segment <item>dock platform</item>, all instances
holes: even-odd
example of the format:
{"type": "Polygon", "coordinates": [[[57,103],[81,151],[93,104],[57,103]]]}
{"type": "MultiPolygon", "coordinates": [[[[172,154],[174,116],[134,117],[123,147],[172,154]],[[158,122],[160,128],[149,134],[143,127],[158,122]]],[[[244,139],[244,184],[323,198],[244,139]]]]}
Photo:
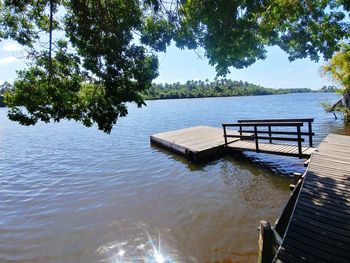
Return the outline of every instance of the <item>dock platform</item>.
{"type": "MultiPolygon", "coordinates": [[[[197,126],[189,128],[155,134],[150,137],[151,143],[155,144],[159,146],[167,149],[180,155],[185,157],[189,160],[193,162],[199,162],[212,157],[216,156],[223,153],[224,149],[225,143],[223,135],[223,131],[221,128],[217,128],[206,126],[197,126]]],[[[229,142],[234,142],[240,139],[234,138],[230,138],[229,142]]],[[[229,134],[239,134],[233,131],[229,134]]]]}

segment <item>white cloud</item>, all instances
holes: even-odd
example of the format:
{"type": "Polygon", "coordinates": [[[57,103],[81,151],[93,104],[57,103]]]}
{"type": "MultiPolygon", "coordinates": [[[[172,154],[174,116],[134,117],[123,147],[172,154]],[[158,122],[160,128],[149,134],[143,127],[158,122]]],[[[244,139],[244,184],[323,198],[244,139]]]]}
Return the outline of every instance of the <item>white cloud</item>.
{"type": "Polygon", "coordinates": [[[9,57],[1,58],[0,61],[0,65],[4,65],[12,63],[19,61],[19,59],[13,56],[7,56],[9,57]]]}
{"type": "Polygon", "coordinates": [[[16,43],[14,42],[7,42],[3,47],[4,50],[7,51],[18,51],[22,50],[22,47],[16,43]]]}

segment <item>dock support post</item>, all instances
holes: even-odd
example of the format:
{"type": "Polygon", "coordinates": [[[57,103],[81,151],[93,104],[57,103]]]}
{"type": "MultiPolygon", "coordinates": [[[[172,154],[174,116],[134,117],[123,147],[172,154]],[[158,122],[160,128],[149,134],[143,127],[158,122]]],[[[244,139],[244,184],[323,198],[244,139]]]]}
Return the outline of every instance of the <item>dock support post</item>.
{"type": "Polygon", "coordinates": [[[294,190],[297,185],[298,185],[299,181],[303,179],[303,174],[296,172],[294,173],[293,174],[293,184],[290,184],[289,188],[292,192],[294,190]]]}
{"type": "Polygon", "coordinates": [[[226,131],[226,127],[227,126],[223,125],[222,124],[224,132],[224,136],[225,146],[227,146],[228,145],[227,140],[226,131]]]}
{"type": "Polygon", "coordinates": [[[254,132],[255,140],[256,152],[259,152],[258,137],[257,131],[257,127],[258,126],[254,125],[254,132]]]}
{"type": "Polygon", "coordinates": [[[270,137],[269,142],[272,143],[271,135],[272,137],[271,130],[271,126],[268,126],[269,137],[269,139],[270,137]]]}
{"type": "Polygon", "coordinates": [[[260,226],[259,243],[258,262],[260,263],[264,263],[271,262],[272,255],[272,251],[271,247],[272,243],[273,231],[269,222],[265,221],[260,221],[260,226]]]}
{"type": "Polygon", "coordinates": [[[293,184],[295,185],[299,184],[298,183],[300,179],[301,181],[303,174],[296,172],[294,172],[293,175],[293,184]]]}
{"type": "Polygon", "coordinates": [[[313,140],[312,136],[313,138],[312,133],[312,124],[310,120],[308,123],[309,138],[309,146],[312,147],[313,145],[313,140]]]}
{"type": "Polygon", "coordinates": [[[301,127],[299,126],[297,126],[297,130],[298,142],[298,152],[299,158],[302,158],[302,144],[301,131],[301,127]]]}

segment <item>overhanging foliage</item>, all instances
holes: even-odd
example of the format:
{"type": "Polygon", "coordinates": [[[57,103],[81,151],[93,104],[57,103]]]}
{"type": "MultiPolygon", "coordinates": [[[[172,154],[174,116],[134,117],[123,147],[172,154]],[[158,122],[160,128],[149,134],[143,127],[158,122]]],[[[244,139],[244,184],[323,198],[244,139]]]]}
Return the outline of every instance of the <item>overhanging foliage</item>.
{"type": "Polygon", "coordinates": [[[35,124],[38,120],[48,122],[52,120],[71,119],[82,122],[86,127],[96,123],[101,131],[110,132],[117,119],[127,114],[126,102],[133,102],[140,106],[144,104],[141,93],[149,88],[158,74],[158,63],[156,52],[165,51],[172,40],[180,48],[196,49],[203,48],[210,64],[214,66],[219,76],[227,75],[230,67],[241,68],[249,66],[258,60],[265,58],[267,46],[278,45],[289,54],[290,60],[308,57],[316,62],[321,55],[328,60],[339,47],[339,42],[349,37],[350,25],[345,15],[350,11],[348,0],[308,0],[302,1],[280,0],[240,0],[236,1],[220,0],[76,0],[24,0],[20,1],[6,0],[1,2],[0,25],[0,39],[12,39],[23,45],[28,52],[29,63],[28,68],[18,73],[18,78],[15,82],[13,91],[6,93],[5,100],[10,109],[8,114],[11,119],[27,125],[35,124]],[[53,43],[46,45],[51,27],[54,34],[53,43]],[[50,9],[54,13],[50,28],[50,9]],[[53,48],[52,53],[48,51],[49,46],[53,48]]]}

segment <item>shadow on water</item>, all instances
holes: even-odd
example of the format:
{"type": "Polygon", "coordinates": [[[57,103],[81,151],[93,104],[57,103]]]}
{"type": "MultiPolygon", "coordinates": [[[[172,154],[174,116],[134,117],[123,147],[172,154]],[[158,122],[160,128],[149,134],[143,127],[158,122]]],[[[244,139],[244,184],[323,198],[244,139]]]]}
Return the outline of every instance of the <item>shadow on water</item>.
{"type": "Polygon", "coordinates": [[[187,160],[186,157],[177,154],[169,150],[163,148],[155,144],[151,144],[151,147],[158,152],[165,154],[170,159],[180,162],[191,171],[202,171],[205,167],[215,165],[219,162],[223,160],[234,163],[238,167],[248,170],[255,175],[259,175],[261,171],[265,171],[273,174],[281,176],[290,177],[295,172],[305,172],[303,165],[304,160],[299,159],[295,157],[277,156],[273,156],[266,154],[246,153],[242,153],[238,152],[233,154],[233,153],[217,155],[210,159],[204,161],[200,163],[194,163],[187,160]]]}
{"type": "Polygon", "coordinates": [[[262,180],[266,180],[277,189],[282,189],[285,191],[289,191],[289,180],[291,179],[293,172],[304,172],[303,161],[297,158],[284,156],[272,157],[268,154],[236,153],[223,154],[200,164],[190,162],[186,158],[161,147],[152,144],[152,148],[171,159],[181,163],[191,172],[198,171],[203,171],[207,168],[219,165],[220,169],[220,176],[224,185],[234,190],[241,189],[238,191],[246,192],[245,195],[252,196],[251,191],[255,190],[250,188],[251,183],[250,180],[255,180],[254,178],[265,178],[262,180]]]}
{"type": "Polygon", "coordinates": [[[245,152],[247,153],[229,154],[224,157],[228,159],[235,163],[235,165],[244,167],[249,170],[253,175],[259,175],[263,171],[267,172],[273,175],[277,175],[287,177],[291,177],[292,173],[301,171],[302,173],[305,169],[303,166],[304,160],[293,157],[281,156],[259,153],[245,152]]]}
{"type": "Polygon", "coordinates": [[[231,156],[224,156],[221,165],[221,177],[225,185],[232,188],[234,190],[241,189],[238,191],[244,192],[246,197],[249,199],[256,197],[259,190],[252,188],[261,187],[265,187],[267,183],[272,185],[274,189],[280,189],[284,191],[289,191],[289,184],[290,176],[284,170],[284,174],[278,172],[272,164],[264,164],[262,161],[256,162],[254,158],[242,154],[239,155],[231,156]],[[250,180],[256,181],[254,183],[250,182],[250,180]]]}
{"type": "Polygon", "coordinates": [[[206,166],[215,164],[223,157],[221,156],[216,156],[210,160],[206,162],[198,163],[194,163],[187,160],[186,157],[177,154],[172,152],[172,151],[165,149],[155,144],[151,143],[151,147],[158,152],[166,155],[169,159],[177,161],[182,163],[186,167],[187,167],[189,171],[202,171],[206,166]]]}

